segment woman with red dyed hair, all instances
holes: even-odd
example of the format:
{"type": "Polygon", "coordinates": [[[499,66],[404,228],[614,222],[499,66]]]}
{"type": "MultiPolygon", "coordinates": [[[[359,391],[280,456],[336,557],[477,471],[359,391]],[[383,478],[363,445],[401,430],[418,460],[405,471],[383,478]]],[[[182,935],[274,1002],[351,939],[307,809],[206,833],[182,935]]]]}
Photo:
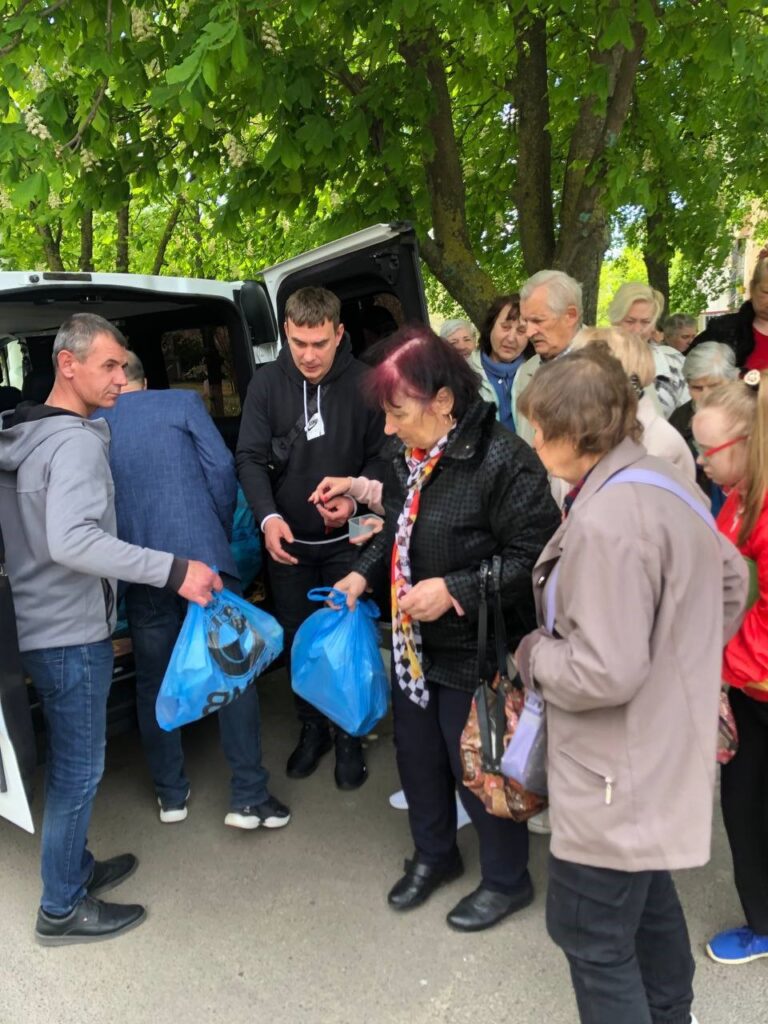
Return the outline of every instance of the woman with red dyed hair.
{"type": "Polygon", "coordinates": [[[545,473],[530,447],[497,423],[495,406],[479,398],[479,377],[455,350],[426,327],[404,328],[366,355],[373,366],[367,380],[370,395],[386,412],[385,432],[392,438],[384,450],[387,463],[383,494],[385,527],[362,552],[354,571],[337,583],[352,605],[366,590],[389,576],[392,596],[393,654],[393,713],[398,767],[407,802],[415,852],[387,897],[394,910],[407,910],[422,904],[436,888],[464,873],[456,841],[456,787],[480,839],[481,883],[448,914],[448,924],[462,932],[486,929],[532,901],[533,891],[527,869],[528,835],[527,826],[489,815],[478,798],[461,784],[460,738],[478,681],[477,636],[481,563],[499,554],[503,559],[501,587],[510,640],[516,642],[534,623],[531,571],[539,552],[560,522],[545,473]]]}

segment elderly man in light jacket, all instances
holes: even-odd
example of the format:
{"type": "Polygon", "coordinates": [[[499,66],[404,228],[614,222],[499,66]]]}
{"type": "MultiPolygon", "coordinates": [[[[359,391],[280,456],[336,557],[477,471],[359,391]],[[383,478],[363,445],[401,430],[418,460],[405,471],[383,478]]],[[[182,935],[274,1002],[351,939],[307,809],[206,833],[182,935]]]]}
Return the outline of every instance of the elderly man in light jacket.
{"type": "Polygon", "coordinates": [[[531,425],[518,409],[518,399],[541,365],[567,352],[582,323],[582,286],[565,272],[554,270],[543,270],[530,277],[520,290],[521,322],[525,324],[527,340],[534,346],[535,354],[518,371],[513,385],[512,404],[516,433],[529,444],[533,444],[533,430],[531,425]]]}

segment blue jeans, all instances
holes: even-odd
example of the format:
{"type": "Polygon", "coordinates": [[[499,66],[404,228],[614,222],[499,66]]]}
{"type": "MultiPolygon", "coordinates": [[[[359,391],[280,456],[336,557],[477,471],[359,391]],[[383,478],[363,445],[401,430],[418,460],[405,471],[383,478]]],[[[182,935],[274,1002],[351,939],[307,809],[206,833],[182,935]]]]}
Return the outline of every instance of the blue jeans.
{"type": "MultiPolygon", "coordinates": [[[[170,592],[144,585],[132,584],[126,590],[126,609],[133,646],[136,674],[137,713],[142,741],[157,794],[165,808],[183,807],[190,787],[185,771],[180,729],[168,733],[157,724],[154,704],[186,612],[187,602],[170,592]]],[[[237,699],[217,712],[222,748],[232,771],[230,798],[231,810],[261,804],[269,796],[267,785],[269,775],[261,763],[261,729],[258,690],[255,682],[237,699]]],[[[229,589],[237,589],[237,582],[228,577],[225,582],[229,589]]]]}
{"type": "Polygon", "coordinates": [[[106,738],[106,710],[113,669],[113,652],[111,640],[91,644],[29,651],[22,655],[23,665],[32,680],[40,700],[46,727],[47,756],[46,769],[46,793],[41,840],[43,892],[41,906],[45,912],[56,915],[67,915],[85,897],[85,887],[93,869],[94,859],[87,847],[87,834],[96,790],[103,773],[106,738]]]}

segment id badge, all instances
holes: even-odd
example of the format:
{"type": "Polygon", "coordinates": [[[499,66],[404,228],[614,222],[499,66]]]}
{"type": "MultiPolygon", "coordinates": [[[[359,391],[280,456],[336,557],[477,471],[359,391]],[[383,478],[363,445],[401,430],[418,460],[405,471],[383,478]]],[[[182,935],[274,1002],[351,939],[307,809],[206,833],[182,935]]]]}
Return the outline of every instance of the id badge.
{"type": "Polygon", "coordinates": [[[324,436],[324,425],[322,417],[318,412],[312,416],[305,428],[306,439],[310,441],[324,436]]]}

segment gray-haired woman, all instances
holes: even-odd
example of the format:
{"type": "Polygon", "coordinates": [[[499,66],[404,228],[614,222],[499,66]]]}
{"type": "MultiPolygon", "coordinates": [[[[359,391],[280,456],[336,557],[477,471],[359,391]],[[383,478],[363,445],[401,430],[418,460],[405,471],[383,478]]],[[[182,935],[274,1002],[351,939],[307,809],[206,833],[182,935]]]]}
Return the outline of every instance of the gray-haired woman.
{"type": "Polygon", "coordinates": [[[462,356],[468,359],[477,348],[477,333],[475,327],[470,321],[460,318],[452,318],[445,321],[441,326],[439,332],[440,337],[447,341],[462,356]]]}
{"type": "MultiPolygon", "coordinates": [[[[739,377],[734,350],[726,344],[715,342],[702,342],[693,348],[686,357],[683,366],[683,373],[692,399],[674,411],[669,420],[670,424],[683,436],[696,460],[698,456],[692,430],[692,420],[697,408],[697,402],[718,385],[739,377]]],[[[697,482],[711,500],[713,514],[717,514],[723,502],[723,493],[705,474],[697,461],[697,482]]]]}

